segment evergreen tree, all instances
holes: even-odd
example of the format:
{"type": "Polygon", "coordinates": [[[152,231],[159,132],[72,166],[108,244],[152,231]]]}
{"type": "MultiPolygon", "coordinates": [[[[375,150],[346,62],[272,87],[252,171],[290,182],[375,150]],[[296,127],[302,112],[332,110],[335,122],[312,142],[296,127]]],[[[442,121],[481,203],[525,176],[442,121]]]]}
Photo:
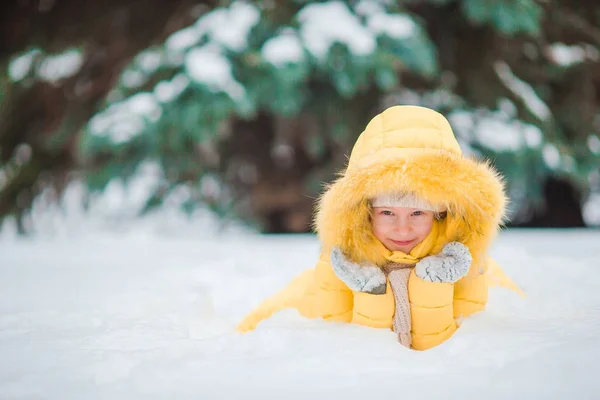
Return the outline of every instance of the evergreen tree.
{"type": "MultiPolygon", "coordinates": [[[[13,111],[20,107],[60,107],[31,100],[46,87],[50,75],[55,89],[94,92],[80,82],[82,71],[89,73],[98,52],[74,47],[74,42],[56,45],[65,64],[71,56],[75,72],[65,77],[50,74],[52,59],[43,43],[29,43],[2,60],[6,68],[0,102],[3,106],[0,122],[3,186],[0,207],[2,215],[23,213],[44,184],[73,170],[83,170],[91,192],[104,190],[115,178],[126,182],[143,168],[150,168],[156,179],[143,212],[160,205],[175,192],[187,211],[205,203],[219,214],[243,218],[266,232],[308,231],[314,198],[343,165],[357,136],[371,117],[391,104],[417,104],[432,107],[448,116],[465,151],[490,158],[507,178],[515,222],[532,220],[531,213],[544,207],[543,179],[563,175],[581,191],[600,191],[600,29],[600,7],[593,1],[476,0],[380,1],[236,1],[203,8],[191,7],[193,2],[173,1],[154,28],[122,21],[130,32],[145,31],[141,39],[121,38],[123,50],[106,66],[112,78],[99,85],[100,77],[87,82],[100,88],[85,108],[85,95],[56,113],[32,119],[32,113],[13,111]],[[176,28],[167,28],[169,18],[177,20],[176,28]],[[40,161],[40,147],[47,159],[40,161]]],[[[116,12],[109,21],[119,20],[116,12]]],[[[107,42],[118,43],[116,36],[107,42]]]]}

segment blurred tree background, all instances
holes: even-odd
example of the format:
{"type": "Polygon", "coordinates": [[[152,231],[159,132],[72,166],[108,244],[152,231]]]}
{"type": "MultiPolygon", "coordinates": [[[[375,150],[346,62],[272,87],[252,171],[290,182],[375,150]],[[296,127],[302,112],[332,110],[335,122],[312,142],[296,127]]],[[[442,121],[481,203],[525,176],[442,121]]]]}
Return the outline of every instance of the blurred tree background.
{"type": "Polygon", "coordinates": [[[117,181],[127,184],[139,173],[152,176],[140,213],[150,212],[173,196],[187,213],[206,205],[221,216],[244,220],[264,232],[309,232],[314,199],[343,166],[355,140],[371,117],[393,104],[416,104],[434,108],[448,117],[465,152],[490,158],[507,178],[513,226],[584,226],[583,205],[600,196],[600,5],[594,0],[409,0],[312,1],[124,0],[86,1],[64,0],[5,0],[0,7],[0,218],[15,217],[22,232],[27,232],[27,212],[42,195],[46,201],[58,200],[71,180],[84,180],[92,197],[117,181]]]}

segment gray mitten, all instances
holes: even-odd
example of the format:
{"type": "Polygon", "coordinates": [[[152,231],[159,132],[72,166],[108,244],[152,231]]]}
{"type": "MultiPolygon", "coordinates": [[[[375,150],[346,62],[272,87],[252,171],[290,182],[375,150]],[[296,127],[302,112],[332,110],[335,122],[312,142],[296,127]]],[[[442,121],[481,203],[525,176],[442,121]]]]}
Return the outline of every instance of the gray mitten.
{"type": "Polygon", "coordinates": [[[426,257],[421,260],[416,264],[415,271],[416,275],[422,279],[428,281],[433,282],[454,283],[467,274],[472,262],[472,257],[468,248],[463,244],[459,242],[450,242],[444,246],[441,253],[437,255],[426,257]]]}
{"type": "Polygon", "coordinates": [[[335,247],[331,250],[330,258],[330,262],[334,272],[351,290],[358,292],[364,292],[372,294],[385,294],[386,290],[386,277],[383,271],[375,265],[370,265],[358,264],[346,258],[339,248],[335,247]]]}

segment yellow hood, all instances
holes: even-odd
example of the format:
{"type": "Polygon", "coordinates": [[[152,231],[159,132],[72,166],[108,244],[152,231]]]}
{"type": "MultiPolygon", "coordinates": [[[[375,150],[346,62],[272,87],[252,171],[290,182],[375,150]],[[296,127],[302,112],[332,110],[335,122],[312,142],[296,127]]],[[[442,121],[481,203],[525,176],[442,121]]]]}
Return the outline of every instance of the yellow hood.
{"type": "Polygon", "coordinates": [[[448,121],[440,114],[430,109],[414,106],[394,106],[373,118],[355,144],[347,168],[337,180],[329,186],[319,201],[315,224],[316,230],[325,248],[337,246],[357,262],[369,260],[380,265],[386,262],[371,231],[368,200],[378,195],[392,191],[410,192],[448,210],[447,223],[449,240],[461,241],[471,249],[476,266],[481,260],[504,219],[506,202],[503,181],[494,169],[487,163],[463,156],[448,121]]]}

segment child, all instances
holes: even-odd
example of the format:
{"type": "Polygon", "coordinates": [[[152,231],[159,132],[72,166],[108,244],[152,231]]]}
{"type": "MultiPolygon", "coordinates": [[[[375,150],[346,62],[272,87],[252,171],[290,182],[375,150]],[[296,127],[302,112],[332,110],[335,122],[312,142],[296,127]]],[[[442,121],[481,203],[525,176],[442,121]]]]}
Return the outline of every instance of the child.
{"type": "Polygon", "coordinates": [[[296,308],[305,317],[356,323],[378,328],[393,329],[401,343],[414,349],[423,350],[436,346],[450,337],[458,327],[458,319],[484,309],[487,299],[490,273],[502,280],[505,286],[514,286],[488,256],[487,251],[503,219],[506,202],[502,180],[488,164],[464,157],[447,121],[441,114],[426,108],[413,106],[394,106],[372,119],[354,145],[346,172],[331,185],[320,199],[315,224],[322,248],[316,267],[306,271],[295,279],[280,293],[268,299],[242,321],[237,329],[243,332],[254,329],[260,321],[285,308],[296,308]]]}

